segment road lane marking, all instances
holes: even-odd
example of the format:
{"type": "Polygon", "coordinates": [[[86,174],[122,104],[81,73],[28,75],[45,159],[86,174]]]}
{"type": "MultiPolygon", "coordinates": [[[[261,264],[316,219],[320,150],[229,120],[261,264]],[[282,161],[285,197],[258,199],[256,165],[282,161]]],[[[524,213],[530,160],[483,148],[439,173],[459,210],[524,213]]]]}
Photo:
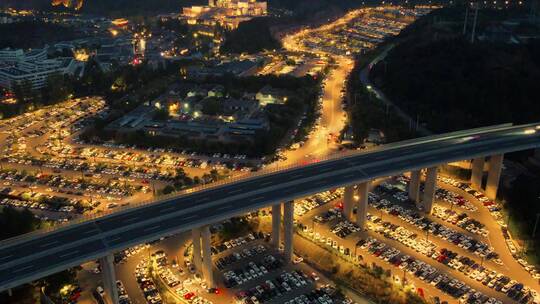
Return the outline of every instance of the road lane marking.
{"type": "Polygon", "coordinates": [[[40,245],[39,247],[42,248],[48,247],[52,245],[54,245],[60,242],[57,240],[54,241],[40,245]]]}
{"type": "Polygon", "coordinates": [[[88,235],[86,234],[99,233],[99,230],[95,229],[92,229],[92,230],[84,232],[83,234],[88,235]]]}
{"type": "Polygon", "coordinates": [[[193,215],[185,218],[181,218],[181,220],[186,220],[199,217],[198,215],[193,215]]]}
{"type": "Polygon", "coordinates": [[[12,256],[13,258],[13,255],[10,255],[6,256],[0,257],[0,261],[11,258],[12,256]]]}
{"type": "Polygon", "coordinates": [[[33,265],[30,265],[22,268],[18,268],[12,271],[14,273],[16,273],[24,271],[33,267],[33,265]]]}
{"type": "Polygon", "coordinates": [[[264,186],[269,185],[273,183],[273,181],[267,181],[269,182],[261,183],[260,186],[264,186]]]}
{"type": "Polygon", "coordinates": [[[231,205],[227,206],[228,205],[224,206],[220,207],[214,210],[218,211],[228,209],[232,207],[235,207],[233,206],[229,206],[231,205]]]}
{"type": "Polygon", "coordinates": [[[233,190],[228,192],[228,194],[232,194],[241,192],[244,190],[242,189],[236,189],[238,190],[233,190]]]}
{"type": "Polygon", "coordinates": [[[301,177],[304,175],[302,174],[298,174],[290,177],[292,178],[290,179],[294,179],[300,177],[301,177]]]}
{"type": "Polygon", "coordinates": [[[177,208],[173,206],[174,207],[165,208],[160,210],[160,211],[158,212],[163,213],[175,210],[177,208]]]}
{"type": "Polygon", "coordinates": [[[250,202],[256,201],[262,199],[266,198],[264,197],[266,196],[259,196],[261,197],[257,197],[250,200],[250,202]]]}
{"type": "Polygon", "coordinates": [[[115,242],[121,239],[121,237],[117,237],[115,238],[110,239],[107,241],[111,242],[115,242]]]}
{"type": "Polygon", "coordinates": [[[80,251],[76,250],[59,256],[61,258],[67,257],[71,255],[78,254],[79,252],[80,251]]]}
{"type": "Polygon", "coordinates": [[[320,185],[326,183],[326,181],[325,180],[321,180],[316,182],[315,181],[314,185],[320,185]]]}
{"type": "Polygon", "coordinates": [[[121,222],[125,223],[128,223],[134,221],[135,221],[139,218],[137,217],[133,217],[135,218],[129,218],[121,222]]]}
{"type": "Polygon", "coordinates": [[[146,228],[142,231],[146,232],[158,229],[162,226],[160,225],[155,225],[157,226],[148,227],[150,228],[146,228]]]}

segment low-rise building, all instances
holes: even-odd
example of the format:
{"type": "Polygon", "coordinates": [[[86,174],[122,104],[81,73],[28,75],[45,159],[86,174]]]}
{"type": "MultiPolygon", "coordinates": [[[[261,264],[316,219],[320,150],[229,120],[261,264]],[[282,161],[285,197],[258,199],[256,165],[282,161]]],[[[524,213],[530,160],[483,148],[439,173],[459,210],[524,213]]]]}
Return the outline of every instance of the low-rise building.
{"type": "Polygon", "coordinates": [[[22,50],[4,49],[0,51],[0,87],[10,90],[18,83],[29,82],[33,89],[39,89],[45,86],[48,78],[53,74],[72,75],[80,68],[84,65],[71,58],[63,58],[47,59],[47,49],[38,49],[25,52],[22,50]]]}
{"type": "Polygon", "coordinates": [[[284,90],[272,88],[271,86],[265,86],[258,92],[257,93],[255,97],[259,102],[261,106],[265,106],[268,104],[283,104],[287,101],[288,97],[288,94],[284,90]]]}

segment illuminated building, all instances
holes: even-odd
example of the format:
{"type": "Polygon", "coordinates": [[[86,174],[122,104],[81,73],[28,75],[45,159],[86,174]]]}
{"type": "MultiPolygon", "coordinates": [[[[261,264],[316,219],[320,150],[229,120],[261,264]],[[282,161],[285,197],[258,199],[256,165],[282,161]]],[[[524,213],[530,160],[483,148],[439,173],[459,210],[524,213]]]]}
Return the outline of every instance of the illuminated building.
{"type": "Polygon", "coordinates": [[[208,24],[209,22],[218,23],[229,28],[236,28],[240,22],[245,21],[258,16],[265,16],[267,13],[267,2],[252,0],[209,0],[209,4],[205,6],[195,6],[183,8],[183,15],[187,20],[188,24],[208,24]]]}

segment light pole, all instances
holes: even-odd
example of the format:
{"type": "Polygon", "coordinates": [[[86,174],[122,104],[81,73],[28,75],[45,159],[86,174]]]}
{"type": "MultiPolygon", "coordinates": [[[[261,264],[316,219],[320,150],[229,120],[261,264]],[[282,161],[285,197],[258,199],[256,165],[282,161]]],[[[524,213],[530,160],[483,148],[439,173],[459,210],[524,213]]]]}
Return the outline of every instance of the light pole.
{"type": "Polygon", "coordinates": [[[533,229],[532,238],[533,239],[535,239],[536,232],[540,216],[540,213],[537,213],[536,215],[536,219],[535,224],[533,229]]]}

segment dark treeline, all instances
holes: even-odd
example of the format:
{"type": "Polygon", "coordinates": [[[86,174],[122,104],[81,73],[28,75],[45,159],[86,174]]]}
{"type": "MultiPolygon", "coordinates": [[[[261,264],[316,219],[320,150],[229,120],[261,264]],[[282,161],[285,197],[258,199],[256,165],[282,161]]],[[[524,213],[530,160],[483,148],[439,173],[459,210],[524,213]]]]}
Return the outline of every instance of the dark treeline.
{"type": "MultiPolygon", "coordinates": [[[[95,14],[113,16],[140,15],[150,15],[163,12],[179,12],[182,7],[197,4],[207,4],[207,0],[154,0],[150,1],[146,0],[117,0],[113,1],[103,0],[85,0],[80,12],[90,14],[95,14]]],[[[0,7],[12,7],[24,9],[36,9],[46,11],[68,11],[73,12],[73,9],[68,9],[61,6],[52,7],[51,0],[1,0],[0,7]]]]}
{"type": "Polygon", "coordinates": [[[8,24],[0,24],[0,49],[8,47],[13,48],[21,48],[25,49],[32,48],[41,48],[46,44],[50,45],[60,41],[74,39],[78,38],[78,34],[71,28],[56,24],[39,21],[25,21],[23,22],[8,24]]]}
{"type": "Polygon", "coordinates": [[[269,18],[255,18],[249,21],[242,22],[237,29],[226,34],[225,42],[221,48],[221,52],[232,53],[256,53],[265,50],[281,49],[281,43],[273,37],[270,31],[270,25],[273,21],[269,18]]]}
{"type": "MultiPolygon", "coordinates": [[[[386,59],[375,66],[371,77],[385,93],[412,116],[418,115],[428,128],[436,132],[441,132],[509,122],[518,123],[538,121],[540,113],[538,82],[540,78],[540,41],[536,40],[526,44],[512,44],[500,42],[478,42],[471,44],[468,37],[464,37],[459,33],[463,23],[458,22],[454,27],[433,23],[438,13],[425,18],[398,37],[400,42],[388,55],[386,59]]],[[[440,19],[459,20],[461,11],[453,10],[454,16],[442,11],[440,19]]],[[[479,34],[485,29],[480,25],[479,34]]]]}

